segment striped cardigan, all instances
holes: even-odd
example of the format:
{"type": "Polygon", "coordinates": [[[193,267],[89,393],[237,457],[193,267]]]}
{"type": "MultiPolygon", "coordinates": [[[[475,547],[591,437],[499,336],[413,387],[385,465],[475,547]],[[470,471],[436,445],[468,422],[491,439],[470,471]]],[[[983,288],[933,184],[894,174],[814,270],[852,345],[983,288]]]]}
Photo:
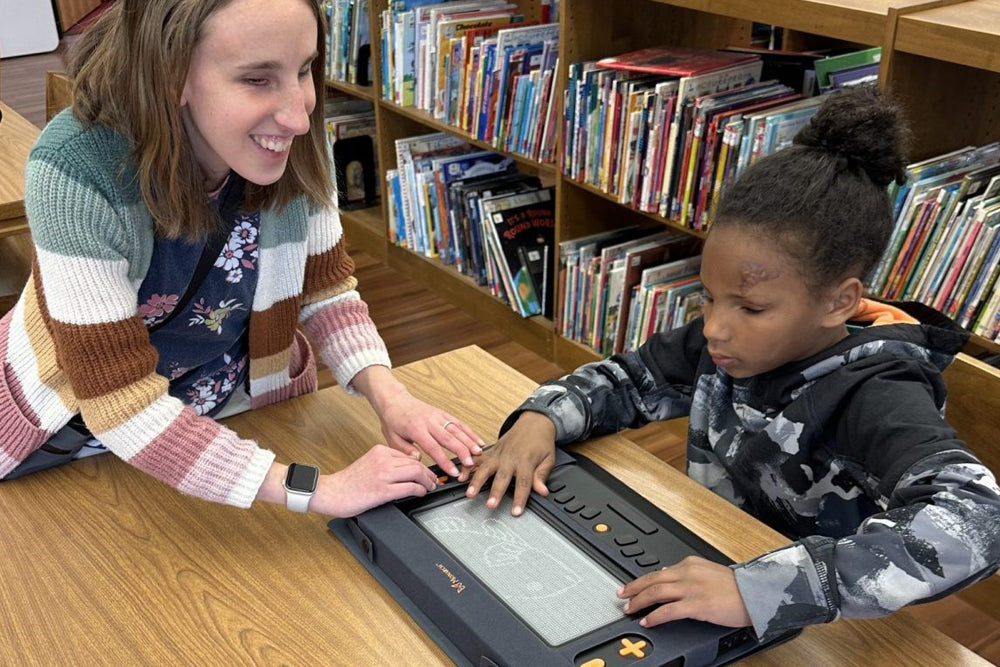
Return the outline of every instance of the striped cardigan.
{"type": "MultiPolygon", "coordinates": [[[[0,479],[79,412],[94,435],[120,458],[185,493],[246,508],[251,504],[275,456],[168,395],[168,380],[156,373],[157,354],[137,313],[137,294],[150,263],[154,239],[153,223],[138,188],[126,138],[100,125],[83,127],[67,109],[50,122],[32,150],[26,170],[26,207],[35,249],[32,274],[15,308],[0,320],[0,479]]],[[[341,386],[347,388],[355,374],[369,365],[390,365],[386,349],[356,289],[352,261],[345,252],[338,210],[310,211],[301,197],[280,211],[261,211],[259,273],[250,320],[250,406],[258,407],[316,389],[315,363],[308,344],[296,327],[301,323],[341,386]]]]}

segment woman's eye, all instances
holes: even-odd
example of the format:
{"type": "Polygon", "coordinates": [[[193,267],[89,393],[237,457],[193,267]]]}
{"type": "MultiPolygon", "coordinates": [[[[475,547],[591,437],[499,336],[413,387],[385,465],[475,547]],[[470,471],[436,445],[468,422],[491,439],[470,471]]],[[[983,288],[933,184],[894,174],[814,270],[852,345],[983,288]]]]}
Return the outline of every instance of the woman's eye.
{"type": "Polygon", "coordinates": [[[745,306],[741,308],[747,313],[751,315],[756,315],[765,312],[760,308],[756,308],[745,306]]]}
{"type": "Polygon", "coordinates": [[[263,86],[268,83],[267,79],[261,78],[245,78],[244,82],[252,86],[263,86]]]}

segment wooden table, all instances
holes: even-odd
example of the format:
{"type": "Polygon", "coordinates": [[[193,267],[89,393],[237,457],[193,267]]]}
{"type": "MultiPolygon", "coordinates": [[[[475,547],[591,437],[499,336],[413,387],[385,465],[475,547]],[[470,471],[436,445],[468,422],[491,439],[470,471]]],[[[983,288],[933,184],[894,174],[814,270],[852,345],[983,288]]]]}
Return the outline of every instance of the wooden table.
{"type": "MultiPolygon", "coordinates": [[[[327,530],[323,516],[291,514],[280,506],[260,504],[247,512],[184,497],[107,454],[0,485],[0,512],[7,530],[0,546],[0,656],[10,664],[25,665],[368,665],[417,666],[451,664],[438,649],[327,530]]],[[[621,437],[605,437],[579,449],[735,559],[745,559],[782,544],[785,539],[621,437]]],[[[746,661],[746,665],[904,665],[953,666],[990,664],[940,633],[899,614],[889,619],[839,622],[807,628],[797,639],[746,661]]],[[[313,461],[327,471],[341,468],[381,438],[375,416],[365,402],[334,388],[230,419],[229,425],[274,449],[281,460],[313,461]]],[[[535,384],[478,348],[470,347],[407,365],[396,372],[417,396],[444,406],[488,437],[535,384]]]]}
{"type": "Polygon", "coordinates": [[[10,308],[21,290],[30,270],[31,245],[24,205],[24,171],[28,155],[40,132],[36,126],[29,122],[8,106],[0,102],[3,117],[0,121],[0,316],[10,308]]]}

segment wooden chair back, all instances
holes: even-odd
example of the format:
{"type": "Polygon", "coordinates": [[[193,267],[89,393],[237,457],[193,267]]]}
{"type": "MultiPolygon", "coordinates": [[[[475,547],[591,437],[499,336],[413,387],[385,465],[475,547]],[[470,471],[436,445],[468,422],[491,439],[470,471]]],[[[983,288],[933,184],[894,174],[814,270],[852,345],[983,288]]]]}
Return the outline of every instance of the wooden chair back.
{"type": "MultiPolygon", "coordinates": [[[[949,392],[946,407],[946,419],[955,429],[958,435],[995,475],[1000,476],[1000,370],[961,352],[943,374],[949,392]]],[[[1000,575],[995,575],[957,594],[960,598],[994,618],[1000,619],[1000,575]]]]}
{"type": "Polygon", "coordinates": [[[63,109],[72,104],[72,84],[67,75],[63,72],[58,72],[48,71],[46,74],[46,123],[63,109]]]}
{"type": "Polygon", "coordinates": [[[963,353],[959,353],[943,375],[949,391],[946,406],[946,419],[956,430],[959,436],[970,448],[996,475],[1000,476],[1000,370],[963,353]]]}

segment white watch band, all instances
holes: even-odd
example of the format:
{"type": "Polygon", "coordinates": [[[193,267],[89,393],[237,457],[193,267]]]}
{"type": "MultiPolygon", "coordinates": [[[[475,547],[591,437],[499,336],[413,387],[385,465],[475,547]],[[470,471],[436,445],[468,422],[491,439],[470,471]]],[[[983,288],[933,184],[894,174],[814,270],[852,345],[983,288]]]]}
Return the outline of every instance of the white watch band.
{"type": "Polygon", "coordinates": [[[286,496],[286,506],[288,510],[296,512],[307,512],[308,510],[313,493],[308,493],[296,491],[285,488],[286,496]]]}

